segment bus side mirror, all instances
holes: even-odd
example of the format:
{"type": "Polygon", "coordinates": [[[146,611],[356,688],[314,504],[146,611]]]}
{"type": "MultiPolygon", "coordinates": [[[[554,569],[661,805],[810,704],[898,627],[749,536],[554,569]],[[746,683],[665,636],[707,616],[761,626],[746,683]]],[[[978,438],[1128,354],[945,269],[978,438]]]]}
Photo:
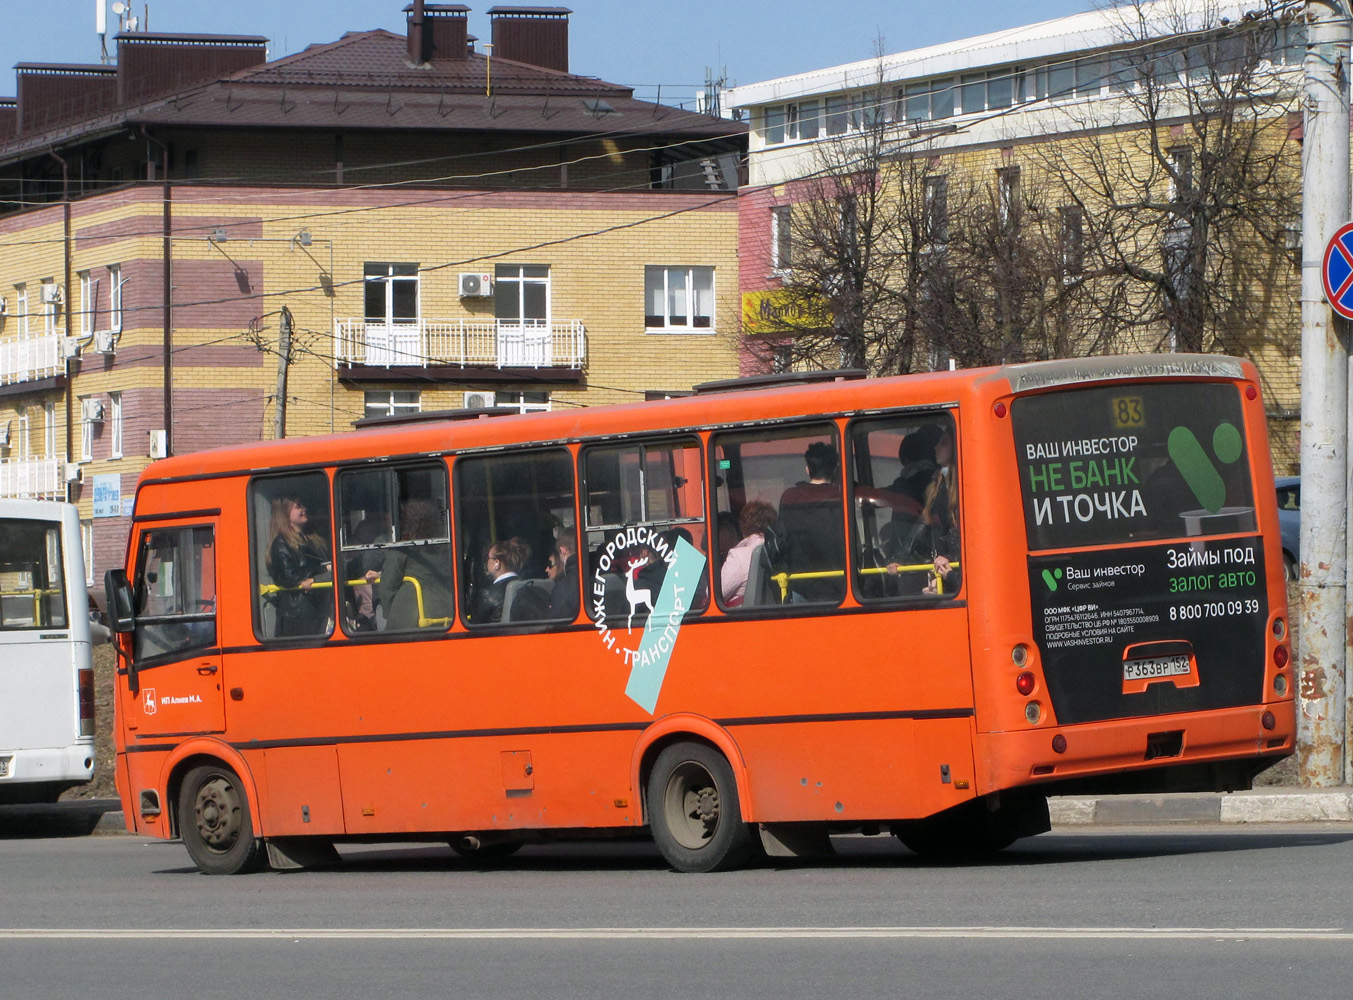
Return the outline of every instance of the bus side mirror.
{"type": "Polygon", "coordinates": [[[114,633],[126,633],[132,631],[135,625],[134,609],[131,586],[124,570],[118,569],[109,569],[105,575],[105,586],[106,604],[109,621],[109,626],[114,633]]]}

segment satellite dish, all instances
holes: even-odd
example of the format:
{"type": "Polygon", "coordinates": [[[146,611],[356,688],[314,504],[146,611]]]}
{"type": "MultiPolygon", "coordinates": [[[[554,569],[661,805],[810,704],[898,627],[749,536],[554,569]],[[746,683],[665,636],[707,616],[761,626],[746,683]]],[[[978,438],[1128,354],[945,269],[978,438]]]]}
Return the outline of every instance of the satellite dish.
{"type": "Polygon", "coordinates": [[[122,15],[127,12],[127,4],[120,0],[116,0],[111,6],[112,12],[120,17],[122,15]]]}

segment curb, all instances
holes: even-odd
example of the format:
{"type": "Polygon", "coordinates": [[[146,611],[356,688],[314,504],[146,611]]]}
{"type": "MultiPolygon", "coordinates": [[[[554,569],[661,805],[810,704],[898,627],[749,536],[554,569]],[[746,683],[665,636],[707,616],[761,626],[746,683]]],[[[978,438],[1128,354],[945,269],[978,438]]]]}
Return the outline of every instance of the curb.
{"type": "Polygon", "coordinates": [[[1252,823],[1353,822],[1353,788],[1326,789],[1256,790],[1227,793],[1170,793],[1151,795],[1119,795],[1099,797],[1053,797],[1048,800],[1052,826],[1212,823],[1240,824],[1252,823]]]}

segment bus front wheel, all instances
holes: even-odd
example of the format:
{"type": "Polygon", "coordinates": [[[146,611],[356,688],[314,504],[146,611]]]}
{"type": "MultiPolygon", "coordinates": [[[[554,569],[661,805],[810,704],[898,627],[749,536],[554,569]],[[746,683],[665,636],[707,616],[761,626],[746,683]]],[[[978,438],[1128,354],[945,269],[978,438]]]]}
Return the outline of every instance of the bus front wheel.
{"type": "Polygon", "coordinates": [[[679,872],[706,872],[730,870],[746,863],[756,847],[751,828],[742,819],[734,774],[726,759],[716,749],[701,743],[677,743],[660,751],[647,782],[647,799],[652,836],[664,858],[679,872]]]}
{"type": "Polygon", "coordinates": [[[181,787],[178,802],[178,825],[180,835],[192,859],[203,872],[210,874],[236,874],[256,870],[263,866],[262,843],[254,834],[248,800],[239,778],[231,769],[221,764],[194,767],[186,776],[181,787]]]}

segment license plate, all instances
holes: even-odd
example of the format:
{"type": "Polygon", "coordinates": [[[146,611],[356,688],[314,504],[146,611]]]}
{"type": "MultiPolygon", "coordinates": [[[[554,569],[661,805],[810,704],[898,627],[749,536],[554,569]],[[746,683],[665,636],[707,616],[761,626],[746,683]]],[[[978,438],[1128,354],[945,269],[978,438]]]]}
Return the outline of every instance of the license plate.
{"type": "Polygon", "coordinates": [[[1190,657],[1185,654],[1148,658],[1125,661],[1123,665],[1124,680],[1128,681],[1186,675],[1190,674],[1190,657]]]}

